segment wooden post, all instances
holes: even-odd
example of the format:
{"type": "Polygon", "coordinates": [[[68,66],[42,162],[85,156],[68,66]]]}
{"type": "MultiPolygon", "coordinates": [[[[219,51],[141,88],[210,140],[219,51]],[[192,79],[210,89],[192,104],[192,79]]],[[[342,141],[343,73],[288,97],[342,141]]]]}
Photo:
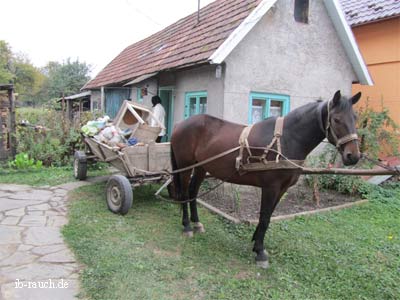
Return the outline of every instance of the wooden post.
{"type": "Polygon", "coordinates": [[[10,106],[10,116],[9,133],[10,149],[10,153],[13,160],[16,154],[16,118],[15,105],[15,101],[13,89],[13,85],[8,92],[9,96],[10,106]]]}

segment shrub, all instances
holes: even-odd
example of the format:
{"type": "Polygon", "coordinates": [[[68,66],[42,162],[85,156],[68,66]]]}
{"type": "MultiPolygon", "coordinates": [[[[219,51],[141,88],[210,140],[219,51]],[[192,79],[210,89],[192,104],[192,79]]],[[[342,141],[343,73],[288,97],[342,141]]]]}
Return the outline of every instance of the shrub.
{"type": "MultiPolygon", "coordinates": [[[[346,175],[334,175],[329,174],[325,175],[305,175],[306,181],[310,186],[318,189],[331,190],[335,190],[341,193],[351,195],[359,195],[363,197],[367,195],[371,189],[371,185],[363,180],[360,176],[346,175]]],[[[337,156],[336,148],[329,144],[325,148],[321,154],[317,156],[310,157],[307,161],[307,165],[310,167],[327,167],[333,165],[334,161],[337,156]]],[[[368,167],[368,164],[364,163],[360,163],[359,166],[368,167]]]]}
{"type": "MultiPolygon", "coordinates": [[[[44,166],[62,166],[70,164],[70,161],[75,149],[81,149],[83,145],[80,134],[81,123],[72,124],[67,120],[62,112],[49,109],[21,108],[17,110],[17,123],[20,124],[24,121],[30,122],[27,126],[18,126],[16,135],[17,141],[17,153],[25,153],[32,159],[42,161],[44,166]]],[[[93,117],[91,114],[85,113],[81,119],[83,124],[93,117]]]]}
{"type": "Polygon", "coordinates": [[[21,153],[17,154],[14,160],[9,162],[8,164],[10,168],[14,168],[19,170],[32,169],[41,169],[42,165],[42,161],[39,160],[35,161],[34,159],[30,158],[29,157],[27,153],[21,153]]]}
{"type": "Polygon", "coordinates": [[[361,107],[358,111],[358,133],[361,139],[360,148],[361,152],[366,154],[370,157],[376,159],[381,155],[399,155],[399,127],[390,117],[388,109],[383,107],[380,112],[372,110],[369,106],[368,101],[365,107],[361,107]]]}

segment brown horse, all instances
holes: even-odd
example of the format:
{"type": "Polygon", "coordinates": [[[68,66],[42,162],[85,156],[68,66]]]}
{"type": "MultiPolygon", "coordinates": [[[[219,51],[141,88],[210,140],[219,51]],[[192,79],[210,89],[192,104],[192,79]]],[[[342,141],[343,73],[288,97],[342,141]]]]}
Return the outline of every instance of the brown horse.
{"type": "MultiPolygon", "coordinates": [[[[298,171],[284,170],[262,171],[240,174],[235,167],[235,162],[239,152],[236,151],[225,156],[201,166],[174,175],[175,194],[176,200],[182,201],[184,233],[190,236],[194,233],[189,221],[194,222],[195,231],[204,232],[204,227],[199,221],[197,212],[196,199],[200,186],[207,172],[216,178],[235,184],[255,186],[262,188],[262,195],[259,222],[253,236],[256,265],[263,267],[268,267],[268,260],[264,245],[264,237],[270,221],[271,216],[279,200],[289,187],[296,183],[300,175],[298,171]],[[190,221],[188,206],[190,202],[190,221]]],[[[341,96],[338,90],[331,101],[325,102],[314,102],[295,109],[284,118],[283,134],[281,138],[282,154],[290,160],[304,160],[311,151],[323,141],[326,137],[330,143],[336,146],[341,154],[343,163],[347,165],[352,165],[358,162],[360,156],[355,124],[355,115],[351,106],[361,98],[361,92],[349,99],[341,96]]],[[[246,126],[225,121],[208,115],[196,115],[176,125],[171,138],[171,154],[172,166],[174,170],[184,168],[205,160],[211,157],[238,146],[239,137],[246,126]]],[[[269,118],[254,125],[248,137],[249,144],[253,147],[264,147],[270,144],[273,137],[276,118],[269,118]]],[[[269,152],[266,160],[274,160],[277,152],[269,152]]],[[[252,155],[261,155],[264,150],[255,150],[252,155]]]]}

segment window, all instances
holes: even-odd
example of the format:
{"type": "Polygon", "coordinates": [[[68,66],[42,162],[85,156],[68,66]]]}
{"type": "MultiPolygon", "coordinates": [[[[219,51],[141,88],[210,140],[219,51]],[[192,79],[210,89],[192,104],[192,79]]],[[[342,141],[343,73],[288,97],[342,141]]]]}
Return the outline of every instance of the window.
{"type": "Polygon", "coordinates": [[[294,17],[297,22],[306,23],[308,23],[309,7],[309,0],[295,0],[294,17]]]}
{"type": "Polygon", "coordinates": [[[257,93],[253,92],[250,94],[249,113],[249,124],[253,124],[261,121],[269,117],[277,117],[286,115],[289,111],[290,107],[290,97],[286,95],[273,94],[265,93],[257,93]]]}
{"type": "Polygon", "coordinates": [[[187,92],[185,96],[185,116],[184,114],[185,119],[193,115],[202,114],[207,113],[207,92],[203,91],[199,92],[187,92]]]}

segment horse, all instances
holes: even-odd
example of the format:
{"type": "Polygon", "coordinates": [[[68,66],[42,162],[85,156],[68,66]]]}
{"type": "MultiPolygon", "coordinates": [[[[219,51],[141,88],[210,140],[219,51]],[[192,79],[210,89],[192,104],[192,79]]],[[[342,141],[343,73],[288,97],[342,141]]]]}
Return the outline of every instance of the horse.
{"type": "MultiPolygon", "coordinates": [[[[238,146],[238,141],[246,125],[238,124],[227,121],[206,114],[193,116],[177,124],[174,128],[171,138],[171,162],[173,171],[188,167],[189,169],[173,174],[173,182],[175,190],[175,200],[182,205],[182,222],[184,235],[193,237],[193,230],[190,221],[194,223],[194,232],[205,232],[204,227],[199,221],[196,199],[200,186],[208,172],[211,176],[233,184],[254,186],[262,188],[261,204],[259,218],[259,222],[253,235],[255,258],[257,266],[264,268],[268,268],[268,258],[264,245],[264,237],[269,225],[271,216],[280,199],[287,189],[298,181],[301,172],[281,169],[243,173],[239,172],[235,165],[239,150],[235,151],[203,165],[198,164],[210,158],[238,146]],[[196,165],[192,170],[189,166],[196,165]],[[188,207],[190,205],[190,220],[188,207]]],[[[309,153],[321,143],[325,138],[338,149],[344,165],[355,165],[360,158],[359,144],[356,132],[356,117],[352,107],[361,98],[361,92],[349,98],[342,96],[338,90],[331,100],[310,103],[293,110],[284,117],[283,133],[280,138],[281,154],[291,160],[304,161],[309,153]]],[[[275,127],[276,117],[270,117],[253,125],[248,137],[248,143],[253,148],[252,153],[260,155],[264,152],[265,146],[271,143],[275,127]]],[[[266,157],[267,161],[275,161],[278,151],[269,151],[266,157]]]]}

